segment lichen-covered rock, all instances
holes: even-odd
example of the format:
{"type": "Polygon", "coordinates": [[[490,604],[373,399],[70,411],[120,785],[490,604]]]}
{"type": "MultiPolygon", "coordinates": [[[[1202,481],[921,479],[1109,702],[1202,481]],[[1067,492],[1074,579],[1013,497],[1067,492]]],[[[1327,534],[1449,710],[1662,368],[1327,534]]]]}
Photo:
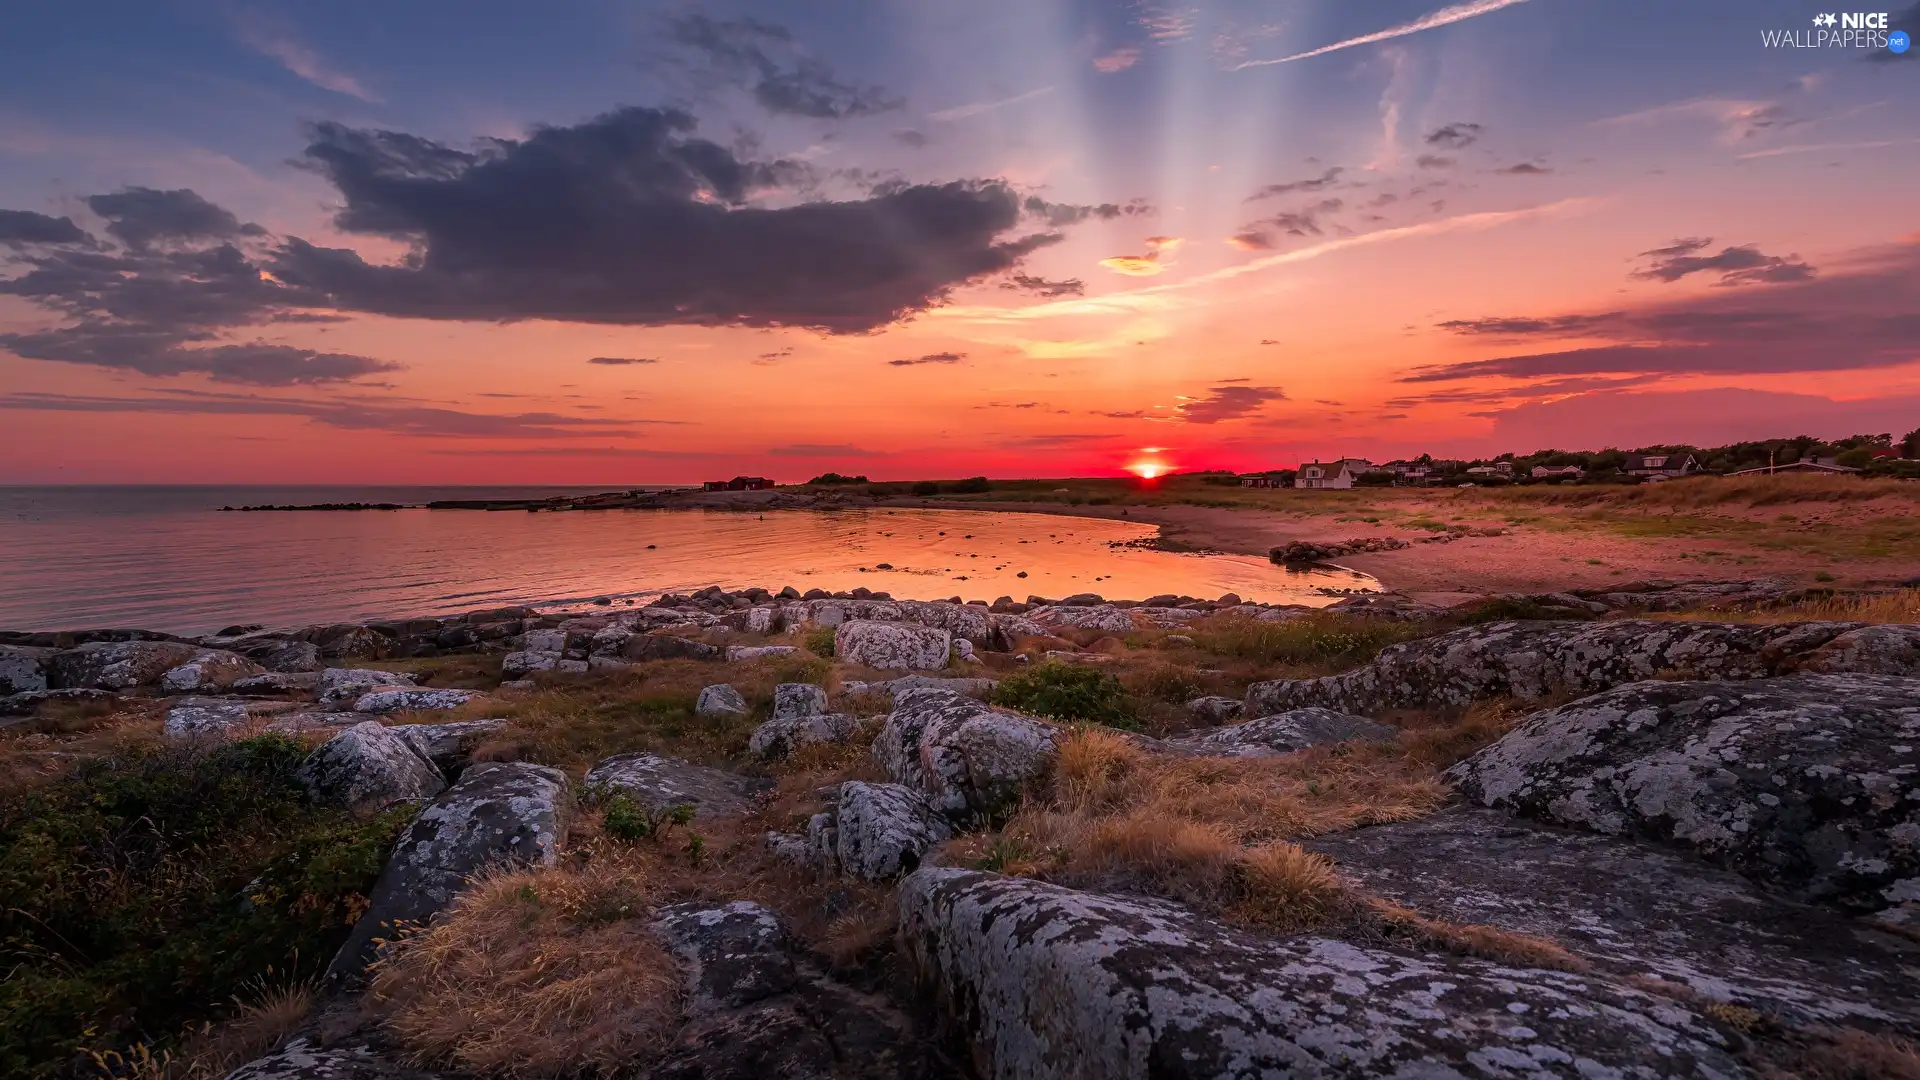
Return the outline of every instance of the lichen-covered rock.
{"type": "Polygon", "coordinates": [[[317,672],[290,672],[269,671],[237,679],[227,688],[229,692],[237,694],[269,695],[297,693],[310,693],[317,690],[319,676],[317,672]]]}
{"type": "Polygon", "coordinates": [[[921,675],[908,675],[892,679],[868,682],[848,681],[842,683],[842,693],[849,696],[871,694],[891,698],[904,691],[918,689],[937,689],[950,690],[967,696],[984,699],[989,696],[998,685],[998,681],[990,678],[957,677],[953,678],[921,675]]]}
{"type": "Polygon", "coordinates": [[[1715,1028],[1679,1004],[1608,981],[1449,956],[1418,957],[1311,936],[1270,940],[1155,901],[1076,892],[1040,882],[949,868],[922,868],[901,882],[901,940],[920,977],[967,1027],[982,1074],[999,1080],[1332,1076],[1353,1077],[1738,1077],[1747,1075],[1715,1028]]]}
{"type": "Polygon", "coordinates": [[[809,859],[813,864],[868,881],[886,880],[916,869],[925,853],[954,834],[947,820],[919,792],[900,784],[847,781],[838,786],[829,808],[813,818],[808,827],[807,844],[809,859]]]}
{"type": "Polygon", "coordinates": [[[734,901],[716,906],[705,902],[680,903],[662,908],[655,919],[655,929],[684,965],[687,989],[684,1010],[690,1017],[740,1007],[792,990],[797,980],[786,930],[776,914],[751,901],[734,901]]]}
{"type": "Polygon", "coordinates": [[[623,793],[650,810],[663,810],[682,805],[694,806],[696,819],[721,818],[745,813],[761,795],[773,787],[770,781],[738,775],[676,759],[645,753],[613,755],[594,766],[585,777],[588,788],[602,788],[623,793]]]}
{"type": "Polygon", "coordinates": [[[489,735],[505,727],[507,720],[499,718],[485,718],[466,721],[396,725],[389,729],[407,739],[439,769],[449,773],[456,771],[469,760],[475,748],[489,735]]]}
{"type": "Polygon", "coordinates": [[[992,636],[989,645],[999,651],[1012,651],[1021,639],[1053,636],[1052,630],[1022,615],[996,612],[989,615],[992,636]]]}
{"type": "Polygon", "coordinates": [[[457,689],[410,687],[392,687],[370,691],[354,701],[353,712],[382,714],[406,710],[446,710],[460,707],[481,696],[479,691],[457,689]]]}
{"type": "Polygon", "coordinates": [[[759,726],[749,738],[749,751],[756,756],[766,758],[783,758],[808,745],[845,741],[859,729],[859,718],[850,715],[820,713],[770,719],[759,726]]]}
{"type": "Polygon", "coordinates": [[[725,659],[730,662],[736,662],[798,655],[801,651],[798,647],[782,645],[762,645],[758,646],[728,646],[725,650],[725,659]]]}
{"type": "Polygon", "coordinates": [[[621,656],[630,660],[686,659],[707,660],[725,659],[725,648],[693,639],[661,633],[634,634],[623,647],[621,656]]]}
{"type": "Polygon", "coordinates": [[[508,679],[516,679],[535,672],[555,670],[562,660],[562,654],[556,651],[522,650],[506,654],[502,659],[502,675],[508,679]]]}
{"type": "Polygon", "coordinates": [[[744,715],[750,711],[744,697],[730,684],[715,684],[704,687],[698,696],[695,707],[696,714],[701,716],[744,715]]]}
{"type": "Polygon", "coordinates": [[[270,672],[291,673],[315,673],[322,670],[323,663],[319,646],[307,641],[288,640],[278,642],[262,649],[250,658],[270,672]]]}
{"type": "Polygon", "coordinates": [[[1127,633],[1139,628],[1130,610],[1102,604],[1095,606],[1069,606],[1061,605],[1035,608],[1027,613],[1027,618],[1051,631],[1066,629],[1096,630],[1111,633],[1127,633]]]}
{"type": "Polygon", "coordinates": [[[1865,626],[1850,623],[1740,624],[1672,621],[1621,620],[1596,622],[1535,621],[1490,623],[1388,647],[1366,666],[1341,675],[1253,684],[1247,693],[1247,711],[1259,716],[1312,705],[1367,715],[1391,709],[1459,706],[1484,697],[1506,694],[1527,702],[1560,695],[1582,695],[1649,678],[1750,679],[1808,671],[1920,674],[1912,659],[1920,649],[1920,626],[1865,626]]]}
{"type": "Polygon", "coordinates": [[[948,630],[956,639],[964,639],[983,646],[991,642],[992,630],[987,609],[983,606],[945,602],[899,601],[898,605],[902,620],[920,625],[948,630]]]}
{"type": "Polygon", "coordinates": [[[473,875],[502,863],[550,864],[556,859],[570,803],[567,777],[557,770],[528,763],[483,762],[469,767],[457,783],[440,793],[404,831],[372,891],[367,908],[329,968],[329,978],[356,978],[375,954],[378,939],[391,938],[403,924],[422,924],[442,910],[473,875]]]}
{"type": "Polygon", "coordinates": [[[340,732],[314,751],[301,764],[295,777],[318,802],[352,808],[381,808],[396,802],[425,800],[439,793],[447,785],[443,774],[416,743],[397,730],[373,721],[363,721],[340,732]]]}
{"type": "Polygon", "coordinates": [[[1237,699],[1219,696],[1204,696],[1186,702],[1185,707],[1188,713],[1197,719],[1213,725],[1222,725],[1243,712],[1243,702],[1237,699]]]}
{"type": "Polygon", "coordinates": [[[327,668],[320,673],[316,688],[316,700],[323,707],[347,709],[364,694],[378,688],[412,686],[416,678],[410,674],[353,668],[327,668]]]}
{"type": "Polygon", "coordinates": [[[227,689],[239,680],[264,673],[264,668],[238,654],[223,650],[202,650],[182,664],[168,670],[160,677],[161,690],[173,693],[203,692],[227,689]]]}
{"type": "Polygon", "coordinates": [[[1744,682],[1648,682],[1626,685],[1539,714],[1448,773],[1468,799],[1482,805],[1612,835],[1649,837],[1684,846],[1787,896],[1864,913],[1920,899],[1920,679],[1867,675],[1802,675],[1744,682]]]}
{"type": "Polygon", "coordinates": [[[1393,741],[1399,734],[1399,728],[1328,709],[1302,708],[1221,728],[1192,732],[1166,740],[1167,745],[1177,750],[1206,755],[1239,756],[1262,756],[1288,753],[1314,746],[1357,740],[1393,741]]]}
{"type": "Polygon", "coordinates": [[[827,694],[821,686],[805,683],[783,683],[775,687],[771,715],[775,719],[790,719],[826,713],[828,706],[827,694]]]}
{"type": "Polygon", "coordinates": [[[77,688],[119,690],[154,684],[169,670],[187,662],[203,650],[191,644],[171,641],[133,640],[129,641],[94,641],[54,653],[48,661],[47,687],[53,689],[77,688]]]}
{"type": "Polygon", "coordinates": [[[25,646],[0,645],[0,696],[49,690],[47,673],[53,650],[49,648],[25,646]]]}
{"type": "Polygon", "coordinates": [[[885,670],[937,670],[947,666],[951,648],[951,633],[945,629],[912,624],[857,620],[841,623],[835,633],[835,656],[842,662],[885,670]]]}
{"type": "Polygon", "coordinates": [[[326,628],[320,632],[316,642],[323,657],[338,660],[371,660],[385,658],[392,653],[392,639],[368,627],[343,624],[326,628]]]}
{"type": "Polygon", "coordinates": [[[874,744],[873,753],[892,778],[922,793],[942,813],[962,819],[988,814],[1019,798],[1052,764],[1058,732],[1053,726],[1021,714],[992,707],[949,690],[919,689],[896,694],[893,709],[874,744]]]}
{"type": "Polygon", "coordinates": [[[163,738],[176,741],[186,741],[223,736],[243,727],[249,722],[249,716],[244,705],[239,703],[184,699],[169,708],[163,723],[163,738]]]}
{"type": "Polygon", "coordinates": [[[1856,921],[1827,910],[1771,898],[1742,877],[1665,847],[1522,821],[1493,810],[1458,806],[1423,820],[1351,830],[1303,841],[1304,846],[1335,858],[1341,873],[1375,894],[1433,917],[1470,925],[1486,925],[1553,941],[1611,975],[1648,977],[1682,985],[1703,999],[1748,1007],[1797,1027],[1855,1024],[1893,1029],[1910,1036],[1920,1031],[1920,997],[1911,993],[1911,966],[1920,962],[1920,942],[1864,932],[1856,921]]]}
{"type": "Polygon", "coordinates": [[[283,1047],[228,1074],[226,1080],[433,1080],[433,1075],[403,1066],[381,1055],[364,1043],[327,1047],[320,1046],[306,1037],[297,1037],[283,1047]]]}

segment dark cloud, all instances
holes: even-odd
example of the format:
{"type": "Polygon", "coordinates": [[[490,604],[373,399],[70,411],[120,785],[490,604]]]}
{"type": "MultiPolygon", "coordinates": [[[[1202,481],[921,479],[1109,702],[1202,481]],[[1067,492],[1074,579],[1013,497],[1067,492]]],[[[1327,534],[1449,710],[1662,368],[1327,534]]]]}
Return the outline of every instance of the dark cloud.
{"type": "Polygon", "coordinates": [[[1256,413],[1269,402],[1286,400],[1286,395],[1281,388],[1235,384],[1210,387],[1205,397],[1190,399],[1175,407],[1176,414],[1189,423],[1211,424],[1243,417],[1256,413]]]}
{"type": "Polygon", "coordinates": [[[925,134],[917,130],[907,129],[894,132],[893,137],[903,144],[915,149],[920,149],[927,145],[929,140],[925,134]]]}
{"type": "Polygon", "coordinates": [[[1059,228],[1078,224],[1090,219],[1107,220],[1152,214],[1155,210],[1146,200],[1137,198],[1123,204],[1109,203],[1084,205],[1049,202],[1037,196],[1028,196],[1023,204],[1026,213],[1043,221],[1050,227],[1059,228]]]}
{"type": "Polygon", "coordinates": [[[1147,414],[1142,410],[1128,410],[1124,411],[1097,411],[1091,414],[1113,419],[1137,419],[1142,418],[1147,414]]]}
{"type": "Polygon", "coordinates": [[[642,358],[601,356],[590,358],[588,364],[611,366],[650,365],[659,363],[658,358],[642,358]]]}
{"type": "Polygon", "coordinates": [[[1274,234],[1302,237],[1323,235],[1322,218],[1344,208],[1343,200],[1336,198],[1329,198],[1296,210],[1282,212],[1243,227],[1241,231],[1231,238],[1231,242],[1244,249],[1265,250],[1274,246],[1274,234]]]}
{"type": "Polygon", "coordinates": [[[399,370],[401,366],[364,357],[261,342],[193,348],[182,347],[172,335],[135,327],[86,326],[37,332],[0,334],[0,345],[25,359],[77,363],[129,370],[150,376],[174,376],[198,372],[216,381],[266,386],[294,386],[347,381],[371,374],[399,370]]]}
{"type": "Polygon", "coordinates": [[[1261,339],[1259,344],[1263,346],[1276,345],[1281,343],[1276,339],[1261,339]]]}
{"type": "Polygon", "coordinates": [[[1340,167],[1331,167],[1319,177],[1298,181],[1268,185],[1259,189],[1249,196],[1246,201],[1255,201],[1280,195],[1298,192],[1311,192],[1324,190],[1335,185],[1345,170],[1340,167]]]}
{"type": "Polygon", "coordinates": [[[846,444],[793,444],[769,448],[767,453],[774,456],[820,459],[827,458],[869,458],[885,456],[879,452],[868,450],[846,444]]]}
{"type": "Polygon", "coordinates": [[[1697,255],[1712,243],[1711,238],[1684,238],[1664,247],[1643,252],[1642,256],[1652,260],[1648,266],[1633,273],[1634,277],[1672,283],[1694,273],[1716,273],[1720,275],[1719,285],[1726,286],[1803,281],[1814,277],[1815,270],[1796,256],[1767,256],[1751,245],[1726,247],[1717,255],[1697,255]]]}
{"type": "Polygon", "coordinates": [[[1023,274],[1014,274],[999,286],[1005,290],[1027,292],[1047,298],[1058,298],[1064,296],[1078,296],[1084,294],[1084,281],[1078,278],[1051,280],[1038,276],[1023,274]]]}
{"type": "MultiPolygon", "coordinates": [[[[1858,251],[1818,276],[1795,270],[1780,271],[1742,256],[1731,267],[1714,267],[1724,273],[1779,273],[1785,275],[1766,289],[1716,289],[1673,299],[1651,299],[1637,307],[1615,312],[1455,321],[1442,326],[1455,332],[1517,335],[1575,333],[1607,339],[1607,344],[1557,352],[1539,352],[1415,368],[1400,380],[1423,384],[1486,377],[1540,379],[1572,376],[1698,373],[1728,375],[1881,369],[1920,361],[1920,244],[1902,243],[1858,251]]],[[[1657,260],[1713,258],[1684,254],[1705,250],[1710,241],[1689,238],[1652,253],[1657,260]]]]}
{"type": "Polygon", "coordinates": [[[840,119],[899,109],[905,102],[877,86],[861,86],[841,81],[827,64],[803,54],[787,28],[751,18],[718,19],[692,12],[669,21],[669,35],[676,41],[702,54],[717,72],[747,89],[759,105],[771,112],[822,119],[840,119]]]}
{"type": "Polygon", "coordinates": [[[337,307],[396,316],[501,321],[537,318],[632,325],[802,326],[840,334],[876,329],[942,302],[955,285],[1006,271],[1032,250],[1060,239],[1057,232],[1002,239],[1018,222],[1021,202],[1003,182],[973,181],[907,186],[853,202],[808,202],[773,210],[748,205],[749,193],[789,176],[788,162],[745,162],[723,147],[692,136],[693,117],[674,110],[625,108],[572,127],[543,127],[523,141],[499,141],[471,153],[399,133],[316,125],[306,159],[337,186],[346,204],[335,220],[343,230],[405,237],[418,251],[406,264],[368,264],[355,252],[288,239],[272,262],[273,272],[295,287],[313,290],[337,307]]]}
{"type": "Polygon", "coordinates": [[[1456,163],[1455,159],[1438,155],[1424,154],[1416,157],[1416,165],[1422,169],[1443,169],[1450,168],[1456,163]]]}
{"type": "Polygon", "coordinates": [[[1494,317],[1440,322],[1437,326],[1458,334],[1510,337],[1538,335],[1565,336],[1581,335],[1604,328],[1624,318],[1626,313],[1617,311],[1597,314],[1579,314],[1533,318],[1511,317],[1494,317]]]}
{"type": "Polygon", "coordinates": [[[1453,387],[1412,396],[1390,399],[1384,403],[1391,408],[1407,408],[1427,404],[1488,404],[1523,399],[1552,397],[1637,386],[1657,381],[1666,377],[1660,373],[1614,377],[1570,377],[1512,386],[1489,388],[1471,388],[1453,387]]]}
{"type": "Polygon", "coordinates": [[[105,231],[135,251],[144,250],[156,240],[221,240],[243,235],[265,235],[259,225],[242,225],[233,214],[187,189],[163,190],[132,186],[115,193],[90,196],[86,200],[89,209],[108,222],[105,231]]]}
{"type": "Polygon", "coordinates": [[[925,365],[949,365],[959,363],[965,359],[967,354],[948,351],[924,355],[916,358],[900,359],[888,361],[888,365],[899,367],[925,365]]]}
{"type": "Polygon", "coordinates": [[[244,394],[194,392],[174,390],[141,397],[86,396],[28,392],[0,394],[0,410],[112,413],[165,413],[199,415],[239,415],[299,417],[334,428],[360,431],[375,430],[411,436],[493,438],[601,438],[628,433],[635,426],[663,421],[623,421],[539,412],[491,414],[367,398],[291,398],[244,394]]]}
{"type": "Polygon", "coordinates": [[[1475,143],[1485,131],[1484,126],[1478,123],[1466,122],[1457,122],[1445,125],[1427,134],[1424,141],[1429,145],[1451,149],[1462,149],[1475,143]]]}
{"type": "Polygon", "coordinates": [[[1493,170],[1497,175],[1520,176],[1548,175],[1553,171],[1549,168],[1528,162],[1523,162],[1493,170]]]}
{"type": "Polygon", "coordinates": [[[13,246],[33,245],[56,245],[85,243],[90,237],[68,217],[57,218],[35,212],[0,209],[0,243],[13,246]]]}

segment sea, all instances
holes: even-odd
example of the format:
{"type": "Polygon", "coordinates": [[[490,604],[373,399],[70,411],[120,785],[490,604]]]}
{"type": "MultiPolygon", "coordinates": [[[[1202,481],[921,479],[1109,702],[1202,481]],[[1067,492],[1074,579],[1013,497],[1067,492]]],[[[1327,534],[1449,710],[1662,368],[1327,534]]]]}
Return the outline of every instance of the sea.
{"type": "Polygon", "coordinates": [[[222,512],[223,506],[343,503],[419,504],[453,499],[521,499],[607,490],[603,487],[0,486],[0,631],[118,627],[202,635],[236,623],[277,627],[453,613],[501,606],[576,607],[602,599],[621,605],[708,586],[843,590],[861,586],[902,599],[988,600],[1092,592],[1122,600],[1167,593],[1211,598],[1231,592],[1251,601],[1322,606],[1349,592],[1378,587],[1367,575],[1334,569],[1286,570],[1257,557],[1174,553],[1146,547],[1158,529],[1125,521],[998,511],[906,509],[736,511],[642,510],[545,512],[405,509],[395,510],[222,512]]]}

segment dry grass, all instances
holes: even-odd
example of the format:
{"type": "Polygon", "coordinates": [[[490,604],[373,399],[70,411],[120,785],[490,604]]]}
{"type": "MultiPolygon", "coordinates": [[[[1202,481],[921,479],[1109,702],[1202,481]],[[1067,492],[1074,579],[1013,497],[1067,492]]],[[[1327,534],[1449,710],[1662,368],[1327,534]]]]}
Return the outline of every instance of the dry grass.
{"type": "Polygon", "coordinates": [[[1878,624],[1920,624],[1920,588],[1905,588],[1887,592],[1842,594],[1814,597],[1771,608],[1727,611],[1716,610],[1659,614],[1651,617],[1687,621],[1718,621],[1775,624],[1821,621],[1860,622],[1878,624]]]}
{"type": "Polygon", "coordinates": [[[221,1080],[240,1066],[268,1054],[279,1047],[312,1010],[314,995],[310,982],[263,984],[251,999],[237,1000],[234,1014],[223,1022],[206,1024],[183,1039],[177,1052],[170,1050],[155,1051],[141,1043],[125,1053],[109,1052],[92,1054],[93,1061],[102,1073],[124,1080],[221,1080]]]}
{"type": "Polygon", "coordinates": [[[1368,903],[1369,911],[1380,927],[1393,936],[1409,940],[1418,946],[1520,966],[1574,972],[1590,971],[1592,965],[1551,940],[1479,924],[1462,924],[1428,917],[1408,908],[1375,898],[1368,903]]]}
{"type": "Polygon", "coordinates": [[[672,956],[641,919],[655,890],[648,875],[634,862],[595,867],[594,873],[524,869],[491,874],[474,883],[433,927],[404,939],[376,968],[369,997],[391,1032],[418,1064],[442,1064],[494,1076],[610,1075],[649,1059],[678,1028],[681,979],[672,956]]]}

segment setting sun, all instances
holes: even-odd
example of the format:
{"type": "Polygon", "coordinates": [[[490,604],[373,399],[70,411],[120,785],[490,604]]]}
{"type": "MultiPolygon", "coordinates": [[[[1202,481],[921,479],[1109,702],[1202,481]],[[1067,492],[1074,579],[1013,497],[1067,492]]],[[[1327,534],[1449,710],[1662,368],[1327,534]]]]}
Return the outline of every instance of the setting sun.
{"type": "Polygon", "coordinates": [[[1152,480],[1168,472],[1168,466],[1157,462],[1138,462],[1125,467],[1128,471],[1144,479],[1152,480]]]}

